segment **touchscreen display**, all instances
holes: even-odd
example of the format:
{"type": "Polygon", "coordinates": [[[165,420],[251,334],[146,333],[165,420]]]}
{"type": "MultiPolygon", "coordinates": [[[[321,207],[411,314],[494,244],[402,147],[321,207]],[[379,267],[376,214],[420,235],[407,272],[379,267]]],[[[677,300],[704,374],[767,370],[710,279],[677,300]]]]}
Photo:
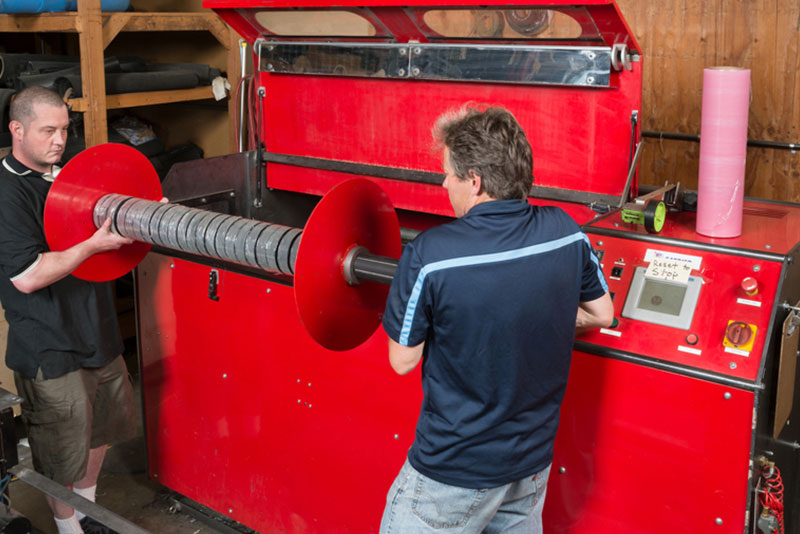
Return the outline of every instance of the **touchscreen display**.
{"type": "Polygon", "coordinates": [[[638,308],[655,312],[678,316],[680,313],[684,299],[688,286],[672,284],[652,279],[645,279],[643,287],[637,305],[638,308]]]}

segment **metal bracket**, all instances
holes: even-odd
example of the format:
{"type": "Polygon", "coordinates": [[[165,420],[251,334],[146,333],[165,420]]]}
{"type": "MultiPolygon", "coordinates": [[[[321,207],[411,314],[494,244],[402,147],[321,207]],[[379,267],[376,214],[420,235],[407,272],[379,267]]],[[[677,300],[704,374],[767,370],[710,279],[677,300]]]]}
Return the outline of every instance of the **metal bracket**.
{"type": "Polygon", "coordinates": [[[611,65],[614,70],[619,72],[623,70],[632,71],[632,57],[627,45],[623,43],[617,43],[612,46],[611,59],[611,65]]]}
{"type": "Polygon", "coordinates": [[[209,273],[208,296],[209,300],[218,301],[220,300],[218,293],[219,271],[213,268],[209,273]]]}
{"type": "MultiPolygon", "coordinates": [[[[542,46],[508,44],[446,43],[323,42],[295,41],[257,41],[255,46],[259,70],[271,73],[303,74],[401,79],[444,80],[478,82],[573,86],[604,88],[610,87],[612,49],[608,47],[588,46],[542,46]]],[[[617,57],[623,68],[631,62],[626,47],[617,51],[617,57]]]]}
{"type": "Polygon", "coordinates": [[[625,203],[629,194],[631,186],[642,151],[643,141],[640,141],[637,145],[631,163],[623,192],[619,200],[617,207],[621,208],[625,203]]]}

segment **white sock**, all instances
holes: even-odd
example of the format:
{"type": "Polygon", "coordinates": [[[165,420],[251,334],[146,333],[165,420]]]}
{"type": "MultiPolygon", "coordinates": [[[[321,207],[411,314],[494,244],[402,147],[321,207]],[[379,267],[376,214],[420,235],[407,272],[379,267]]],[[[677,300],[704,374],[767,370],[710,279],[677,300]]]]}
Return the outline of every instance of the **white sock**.
{"type": "MultiPolygon", "coordinates": [[[[90,501],[95,502],[97,485],[86,488],[81,488],[73,487],[73,491],[77,494],[81,496],[90,501]]],[[[86,515],[75,509],[76,516],[78,521],[82,520],[86,515]]]]}
{"type": "Polygon", "coordinates": [[[54,518],[59,534],[83,534],[83,531],[81,527],[78,519],[74,513],[70,518],[62,519],[54,518]]]}

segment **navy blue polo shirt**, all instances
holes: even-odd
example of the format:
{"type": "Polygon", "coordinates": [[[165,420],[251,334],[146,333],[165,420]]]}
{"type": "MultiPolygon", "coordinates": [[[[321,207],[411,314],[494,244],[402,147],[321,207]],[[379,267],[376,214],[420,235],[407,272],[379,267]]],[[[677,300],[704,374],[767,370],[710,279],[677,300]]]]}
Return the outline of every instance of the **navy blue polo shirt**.
{"type": "Polygon", "coordinates": [[[413,467],[428,477],[450,485],[471,488],[497,487],[536,473],[551,463],[559,412],[569,372],[578,303],[600,298],[608,289],[587,237],[571,217],[558,207],[535,207],[517,200],[498,200],[480,203],[456,221],[427,230],[405,248],[390,291],[383,320],[384,329],[393,340],[408,347],[425,342],[422,364],[423,401],[414,443],[407,456],[413,467]]]}

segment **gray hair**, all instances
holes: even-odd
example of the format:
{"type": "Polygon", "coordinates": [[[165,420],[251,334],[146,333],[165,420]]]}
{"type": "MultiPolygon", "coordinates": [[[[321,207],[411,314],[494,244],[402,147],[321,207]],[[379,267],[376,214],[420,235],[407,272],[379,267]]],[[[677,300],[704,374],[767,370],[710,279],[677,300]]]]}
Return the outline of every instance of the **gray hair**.
{"type": "Polygon", "coordinates": [[[446,113],[438,119],[434,128],[434,137],[440,145],[444,145],[449,150],[449,161],[457,178],[464,180],[469,179],[469,170],[481,177],[481,193],[485,191],[492,199],[525,199],[533,181],[532,171],[533,167],[532,150],[523,130],[515,118],[508,110],[498,107],[489,107],[483,111],[467,106],[459,110],[446,113]]]}

